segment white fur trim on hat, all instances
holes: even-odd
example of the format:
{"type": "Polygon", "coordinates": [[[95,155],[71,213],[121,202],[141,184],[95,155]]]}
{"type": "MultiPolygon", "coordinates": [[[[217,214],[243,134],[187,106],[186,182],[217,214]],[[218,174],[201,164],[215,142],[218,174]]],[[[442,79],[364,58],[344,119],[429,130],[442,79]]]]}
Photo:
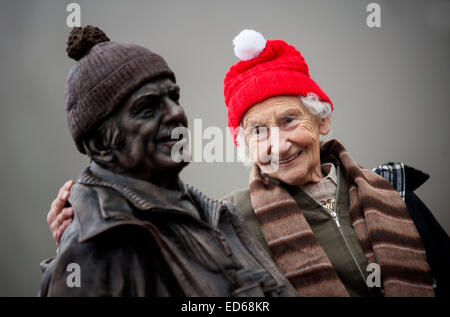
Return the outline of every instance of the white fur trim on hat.
{"type": "Polygon", "coordinates": [[[266,40],[261,33],[253,30],[245,29],[238,34],[233,40],[234,50],[235,55],[241,60],[249,60],[254,58],[258,56],[264,49],[266,44],[266,40]]]}

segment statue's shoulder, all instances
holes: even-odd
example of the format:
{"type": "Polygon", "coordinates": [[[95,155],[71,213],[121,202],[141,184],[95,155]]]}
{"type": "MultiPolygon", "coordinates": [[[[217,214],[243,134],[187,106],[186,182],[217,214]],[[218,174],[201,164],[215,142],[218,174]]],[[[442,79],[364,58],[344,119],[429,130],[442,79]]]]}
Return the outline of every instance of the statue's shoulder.
{"type": "Polygon", "coordinates": [[[78,236],[78,241],[83,242],[108,231],[113,228],[125,225],[136,225],[143,226],[142,221],[135,216],[132,208],[125,197],[113,189],[97,185],[88,185],[79,183],[75,183],[72,187],[69,198],[69,201],[74,210],[74,222],[77,226],[78,236]]]}

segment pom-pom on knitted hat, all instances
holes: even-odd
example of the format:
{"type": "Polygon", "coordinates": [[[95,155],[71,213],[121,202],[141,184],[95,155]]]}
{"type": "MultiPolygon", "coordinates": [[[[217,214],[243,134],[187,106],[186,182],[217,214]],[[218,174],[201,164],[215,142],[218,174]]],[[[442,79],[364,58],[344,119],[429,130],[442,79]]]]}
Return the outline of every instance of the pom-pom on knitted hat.
{"type": "Polygon", "coordinates": [[[224,78],[224,92],[225,102],[228,109],[228,125],[236,144],[237,129],[245,112],[255,104],[271,97],[284,95],[305,96],[309,93],[315,93],[321,101],[329,103],[333,111],[333,105],[328,97],[310,77],[308,67],[303,57],[296,48],[281,40],[265,40],[261,34],[253,30],[244,30],[233,39],[235,55],[241,60],[231,67],[224,78]]]}
{"type": "Polygon", "coordinates": [[[67,118],[70,131],[78,149],[81,153],[85,153],[82,143],[83,138],[100,125],[105,118],[121,105],[124,100],[142,85],[154,79],[163,77],[172,79],[175,83],[174,74],[162,57],[146,48],[132,44],[113,42],[98,27],[89,26],[73,28],[69,35],[66,51],[70,57],[77,61],[69,73],[67,78],[65,95],[66,101],[67,118]]]}

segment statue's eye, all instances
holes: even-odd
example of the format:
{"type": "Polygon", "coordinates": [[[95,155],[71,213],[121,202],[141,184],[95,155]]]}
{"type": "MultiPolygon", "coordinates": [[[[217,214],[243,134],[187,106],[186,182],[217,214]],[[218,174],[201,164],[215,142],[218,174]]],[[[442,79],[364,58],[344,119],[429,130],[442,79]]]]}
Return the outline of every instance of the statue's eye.
{"type": "Polygon", "coordinates": [[[178,91],[171,91],[169,94],[170,99],[176,103],[179,104],[179,100],[180,96],[178,91]]]}
{"type": "Polygon", "coordinates": [[[142,118],[149,118],[153,116],[158,108],[160,101],[158,97],[154,96],[148,96],[144,98],[142,98],[134,105],[132,110],[131,113],[133,117],[142,118]]]}
{"type": "Polygon", "coordinates": [[[144,107],[140,113],[141,117],[146,118],[152,117],[154,115],[155,111],[155,107],[151,106],[146,106],[148,107],[144,107]]]}
{"type": "Polygon", "coordinates": [[[175,92],[174,92],[170,94],[170,100],[171,98],[174,102],[178,102],[179,98],[180,100],[180,95],[175,92]]]}

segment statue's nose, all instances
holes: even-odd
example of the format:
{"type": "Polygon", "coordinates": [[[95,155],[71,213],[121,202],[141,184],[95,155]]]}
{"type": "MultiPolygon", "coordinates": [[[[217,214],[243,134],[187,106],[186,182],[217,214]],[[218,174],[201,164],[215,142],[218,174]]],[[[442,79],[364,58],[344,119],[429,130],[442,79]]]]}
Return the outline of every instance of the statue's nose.
{"type": "Polygon", "coordinates": [[[186,119],[184,111],[184,109],[178,104],[170,98],[165,96],[164,101],[164,123],[175,123],[182,122],[186,125],[186,119]]]}

